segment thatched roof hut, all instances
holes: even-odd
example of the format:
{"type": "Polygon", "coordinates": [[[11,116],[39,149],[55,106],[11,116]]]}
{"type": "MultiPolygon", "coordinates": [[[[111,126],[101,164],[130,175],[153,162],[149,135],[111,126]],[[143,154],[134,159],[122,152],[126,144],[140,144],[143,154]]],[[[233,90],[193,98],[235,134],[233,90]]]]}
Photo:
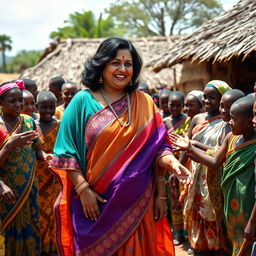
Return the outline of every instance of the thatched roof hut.
{"type": "Polygon", "coordinates": [[[251,90],[253,84],[256,79],[256,0],[240,0],[232,9],[209,21],[189,35],[179,40],[174,47],[170,47],[170,50],[149,62],[147,65],[157,72],[165,68],[170,67],[178,63],[185,63],[184,68],[193,66],[197,66],[198,72],[202,71],[202,67],[208,74],[204,76],[207,79],[219,78],[227,81],[234,87],[246,90],[251,90]],[[200,69],[198,65],[202,65],[200,69]]]}
{"type": "MultiPolygon", "coordinates": [[[[35,66],[24,71],[21,76],[23,78],[29,78],[36,81],[40,90],[47,89],[48,85],[49,79],[55,76],[62,76],[65,80],[69,80],[80,83],[82,70],[83,70],[85,60],[94,54],[99,45],[104,39],[67,39],[65,40],[60,40],[53,48],[51,47],[46,48],[43,59],[35,66]]],[[[144,64],[150,61],[155,57],[167,51],[170,46],[173,46],[176,41],[180,39],[180,36],[172,36],[170,37],[158,37],[144,38],[130,39],[134,44],[142,56],[144,64]]],[[[177,65],[176,67],[166,70],[161,71],[161,73],[157,74],[147,68],[143,70],[142,79],[144,81],[149,85],[151,89],[168,87],[171,88],[173,84],[178,83],[181,65],[177,65]]]]}

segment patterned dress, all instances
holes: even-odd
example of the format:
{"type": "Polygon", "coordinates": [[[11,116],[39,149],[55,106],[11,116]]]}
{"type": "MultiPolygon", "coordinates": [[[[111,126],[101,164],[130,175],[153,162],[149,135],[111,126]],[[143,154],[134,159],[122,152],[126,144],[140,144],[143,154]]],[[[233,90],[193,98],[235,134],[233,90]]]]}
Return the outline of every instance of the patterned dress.
{"type": "MultiPolygon", "coordinates": [[[[58,195],[60,191],[60,185],[52,170],[48,167],[48,163],[45,161],[41,161],[37,160],[36,177],[38,178],[39,198],[39,220],[41,232],[42,240],[41,245],[41,249],[42,253],[49,253],[56,252],[55,239],[55,225],[53,211],[53,207],[58,195]]],[[[59,122],[56,122],[54,126],[49,129],[45,134],[41,136],[42,148],[45,153],[52,153],[54,144],[57,136],[59,126],[59,122]]]]}
{"type": "MultiPolygon", "coordinates": [[[[11,256],[22,255],[35,256],[40,255],[41,238],[38,217],[38,191],[37,180],[35,177],[35,167],[36,157],[34,147],[40,143],[37,138],[32,145],[28,145],[18,148],[17,148],[10,153],[7,159],[0,169],[0,175],[5,184],[11,188],[14,193],[16,200],[15,204],[12,204],[0,201],[0,232],[5,239],[5,256],[11,256]]],[[[21,132],[30,131],[28,130],[37,129],[33,119],[26,115],[21,115],[21,132]]],[[[8,132],[2,129],[6,134],[5,139],[2,138],[0,144],[2,148],[9,138],[8,132]]]]}

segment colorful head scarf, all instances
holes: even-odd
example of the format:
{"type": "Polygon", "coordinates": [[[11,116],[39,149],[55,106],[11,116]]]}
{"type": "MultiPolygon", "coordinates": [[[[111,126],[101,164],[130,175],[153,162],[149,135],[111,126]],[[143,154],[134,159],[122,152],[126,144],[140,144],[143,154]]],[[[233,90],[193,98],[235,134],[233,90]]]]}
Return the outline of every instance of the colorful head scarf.
{"type": "Polygon", "coordinates": [[[227,91],[231,89],[232,89],[226,82],[219,80],[213,80],[209,82],[208,82],[206,86],[205,87],[205,88],[210,87],[214,88],[222,95],[227,91]]]}
{"type": "Polygon", "coordinates": [[[193,90],[186,95],[192,95],[196,97],[202,105],[203,93],[203,92],[199,90],[193,90]]]}
{"type": "Polygon", "coordinates": [[[15,82],[11,82],[3,85],[3,86],[0,87],[0,96],[7,91],[11,89],[16,88],[20,89],[22,92],[25,88],[24,83],[22,80],[16,80],[15,82]]]}

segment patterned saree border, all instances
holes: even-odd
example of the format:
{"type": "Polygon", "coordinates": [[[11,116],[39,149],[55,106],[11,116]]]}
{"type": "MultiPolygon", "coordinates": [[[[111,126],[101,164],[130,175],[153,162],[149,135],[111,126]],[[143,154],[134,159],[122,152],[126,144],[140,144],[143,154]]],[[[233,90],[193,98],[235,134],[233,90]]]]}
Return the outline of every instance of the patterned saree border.
{"type": "Polygon", "coordinates": [[[97,241],[92,244],[87,248],[80,251],[76,251],[76,256],[109,256],[116,252],[127,240],[132,232],[137,228],[144,216],[149,205],[151,199],[153,195],[153,185],[154,184],[150,183],[141,197],[122,217],[112,228],[97,241]]]}
{"type": "Polygon", "coordinates": [[[53,157],[50,163],[49,167],[53,169],[59,169],[68,170],[81,171],[80,165],[79,164],[75,157],[63,157],[53,156],[53,157]]]}
{"type": "MultiPolygon", "coordinates": [[[[107,126],[111,123],[116,120],[116,118],[113,113],[108,106],[93,115],[89,120],[85,128],[86,146],[87,150],[87,155],[91,155],[91,150],[89,149],[93,149],[93,146],[98,136],[101,132],[107,126]],[[93,135],[96,134],[98,135],[93,135]]],[[[126,98],[127,97],[124,97],[116,102],[112,104],[112,105],[118,116],[120,116],[127,108],[128,104],[126,98]]]]}
{"type": "Polygon", "coordinates": [[[0,232],[3,232],[11,221],[13,220],[20,210],[27,199],[32,188],[35,176],[36,164],[34,164],[32,171],[32,176],[31,174],[30,182],[28,182],[27,186],[24,190],[24,191],[16,202],[15,205],[8,213],[1,223],[0,232]]]}

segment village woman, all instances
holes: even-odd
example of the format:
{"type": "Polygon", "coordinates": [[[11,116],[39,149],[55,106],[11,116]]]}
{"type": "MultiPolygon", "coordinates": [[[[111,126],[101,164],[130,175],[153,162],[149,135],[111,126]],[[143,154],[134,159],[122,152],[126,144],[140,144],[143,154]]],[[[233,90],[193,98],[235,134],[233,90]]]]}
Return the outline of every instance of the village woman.
{"type": "Polygon", "coordinates": [[[83,74],[83,83],[89,88],[76,94],[64,113],[54,150],[54,155],[51,166],[59,176],[63,187],[55,206],[55,214],[57,223],[57,245],[59,255],[153,255],[174,255],[173,247],[168,223],[164,217],[166,213],[166,199],[164,179],[165,170],[175,172],[179,178],[185,182],[189,179],[189,173],[174,157],[170,148],[165,142],[166,132],[161,116],[150,96],[136,89],[142,64],[141,58],[130,41],[117,37],[110,37],[100,45],[95,55],[86,62],[83,74]]]}

